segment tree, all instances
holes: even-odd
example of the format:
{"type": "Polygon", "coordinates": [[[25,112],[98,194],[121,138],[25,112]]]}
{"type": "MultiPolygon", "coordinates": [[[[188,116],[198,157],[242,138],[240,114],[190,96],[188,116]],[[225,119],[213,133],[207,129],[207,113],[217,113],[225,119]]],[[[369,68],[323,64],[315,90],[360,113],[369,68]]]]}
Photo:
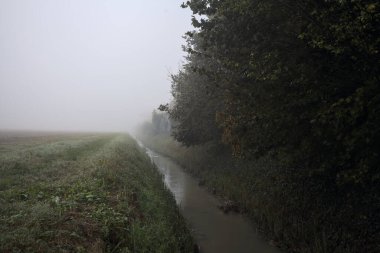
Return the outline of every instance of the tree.
{"type": "MultiPolygon", "coordinates": [[[[189,146],[219,139],[231,146],[237,156],[251,160],[263,156],[271,156],[280,161],[283,167],[282,176],[297,202],[302,200],[311,202],[315,199],[339,213],[339,208],[347,208],[347,217],[353,216],[358,219],[349,225],[355,235],[362,239],[364,229],[379,234],[380,173],[378,169],[380,144],[380,105],[379,64],[380,4],[373,0],[336,0],[330,1],[308,0],[304,1],[284,0],[191,0],[182,5],[188,7],[195,13],[192,21],[196,30],[187,34],[188,43],[185,48],[188,53],[187,62],[178,74],[172,76],[173,106],[167,110],[176,123],[173,137],[189,146]],[[301,195],[307,189],[307,195],[301,195]]],[[[309,212],[325,207],[314,206],[309,212]]],[[[347,238],[340,243],[349,243],[347,238]]]]}

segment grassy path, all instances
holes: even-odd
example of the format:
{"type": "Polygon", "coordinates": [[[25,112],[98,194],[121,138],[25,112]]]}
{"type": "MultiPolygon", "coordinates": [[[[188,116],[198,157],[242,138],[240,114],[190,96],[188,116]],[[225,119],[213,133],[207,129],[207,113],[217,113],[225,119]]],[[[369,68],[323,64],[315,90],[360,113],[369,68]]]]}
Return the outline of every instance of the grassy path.
{"type": "Polygon", "coordinates": [[[193,245],[192,240],[183,219],[179,214],[174,200],[161,181],[161,177],[132,139],[126,135],[90,135],[71,138],[67,137],[51,142],[41,142],[35,146],[25,143],[24,148],[15,148],[8,142],[0,143],[0,176],[0,252],[191,252],[193,245]]]}

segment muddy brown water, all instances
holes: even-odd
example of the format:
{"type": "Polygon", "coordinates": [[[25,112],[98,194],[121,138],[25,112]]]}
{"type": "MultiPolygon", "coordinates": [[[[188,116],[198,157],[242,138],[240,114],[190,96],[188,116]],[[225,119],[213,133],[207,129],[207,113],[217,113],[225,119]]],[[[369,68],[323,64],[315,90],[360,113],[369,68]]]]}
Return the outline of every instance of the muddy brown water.
{"type": "Polygon", "coordinates": [[[221,203],[218,199],[198,184],[197,180],[188,174],[176,163],[172,160],[156,153],[148,149],[145,149],[148,155],[163,175],[163,179],[167,187],[174,195],[176,202],[185,218],[189,224],[196,242],[199,246],[202,253],[280,253],[279,250],[269,245],[259,238],[251,222],[240,214],[232,213],[225,214],[218,207],[221,203]]]}

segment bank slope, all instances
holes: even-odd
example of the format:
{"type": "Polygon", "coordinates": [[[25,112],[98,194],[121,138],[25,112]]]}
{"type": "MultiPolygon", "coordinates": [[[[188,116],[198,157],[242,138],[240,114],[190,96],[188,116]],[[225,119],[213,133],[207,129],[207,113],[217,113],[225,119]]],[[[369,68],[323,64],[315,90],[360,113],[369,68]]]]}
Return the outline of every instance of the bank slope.
{"type": "Polygon", "coordinates": [[[162,182],[161,176],[133,139],[126,135],[84,135],[73,138],[66,138],[29,147],[24,149],[10,148],[11,143],[0,143],[4,151],[0,155],[0,252],[192,252],[193,243],[189,232],[183,219],[180,215],[173,198],[162,182]]]}

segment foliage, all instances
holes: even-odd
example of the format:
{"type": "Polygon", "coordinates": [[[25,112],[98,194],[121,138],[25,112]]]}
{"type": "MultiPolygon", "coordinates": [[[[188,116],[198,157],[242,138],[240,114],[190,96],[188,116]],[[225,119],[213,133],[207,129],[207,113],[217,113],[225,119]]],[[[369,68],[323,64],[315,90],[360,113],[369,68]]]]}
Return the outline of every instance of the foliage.
{"type": "MultiPolygon", "coordinates": [[[[170,113],[170,119],[174,122],[172,133],[177,140],[187,145],[194,145],[204,143],[210,141],[216,141],[220,139],[220,132],[215,121],[215,116],[217,111],[222,105],[218,95],[218,91],[210,87],[215,84],[211,76],[205,74],[206,66],[213,66],[211,61],[206,57],[201,54],[193,54],[188,57],[189,63],[184,65],[182,70],[176,75],[172,75],[172,93],[174,100],[170,106],[160,108],[170,113]]],[[[194,45],[197,40],[196,36],[188,39],[189,46],[194,45]]]]}
{"type": "Polygon", "coordinates": [[[158,111],[154,110],[152,113],[151,121],[143,122],[137,130],[137,135],[141,135],[142,132],[143,134],[151,136],[161,134],[166,135],[170,135],[172,127],[173,124],[171,119],[169,119],[169,115],[165,112],[158,111]]]}
{"type": "Polygon", "coordinates": [[[380,144],[380,97],[379,82],[380,4],[372,0],[295,1],[287,0],[276,1],[216,0],[191,0],[182,5],[191,9],[194,15],[192,22],[195,30],[187,33],[187,61],[180,72],[172,77],[174,102],[165,109],[177,124],[172,131],[175,139],[187,145],[222,141],[231,147],[235,155],[248,161],[253,161],[267,157],[277,161],[282,170],[275,170],[282,185],[276,186],[288,193],[286,205],[310,205],[309,210],[295,210],[298,219],[303,220],[313,215],[319,215],[318,226],[331,230],[327,240],[328,247],[334,251],[348,249],[375,252],[380,240],[380,172],[378,168],[380,144]]]}

